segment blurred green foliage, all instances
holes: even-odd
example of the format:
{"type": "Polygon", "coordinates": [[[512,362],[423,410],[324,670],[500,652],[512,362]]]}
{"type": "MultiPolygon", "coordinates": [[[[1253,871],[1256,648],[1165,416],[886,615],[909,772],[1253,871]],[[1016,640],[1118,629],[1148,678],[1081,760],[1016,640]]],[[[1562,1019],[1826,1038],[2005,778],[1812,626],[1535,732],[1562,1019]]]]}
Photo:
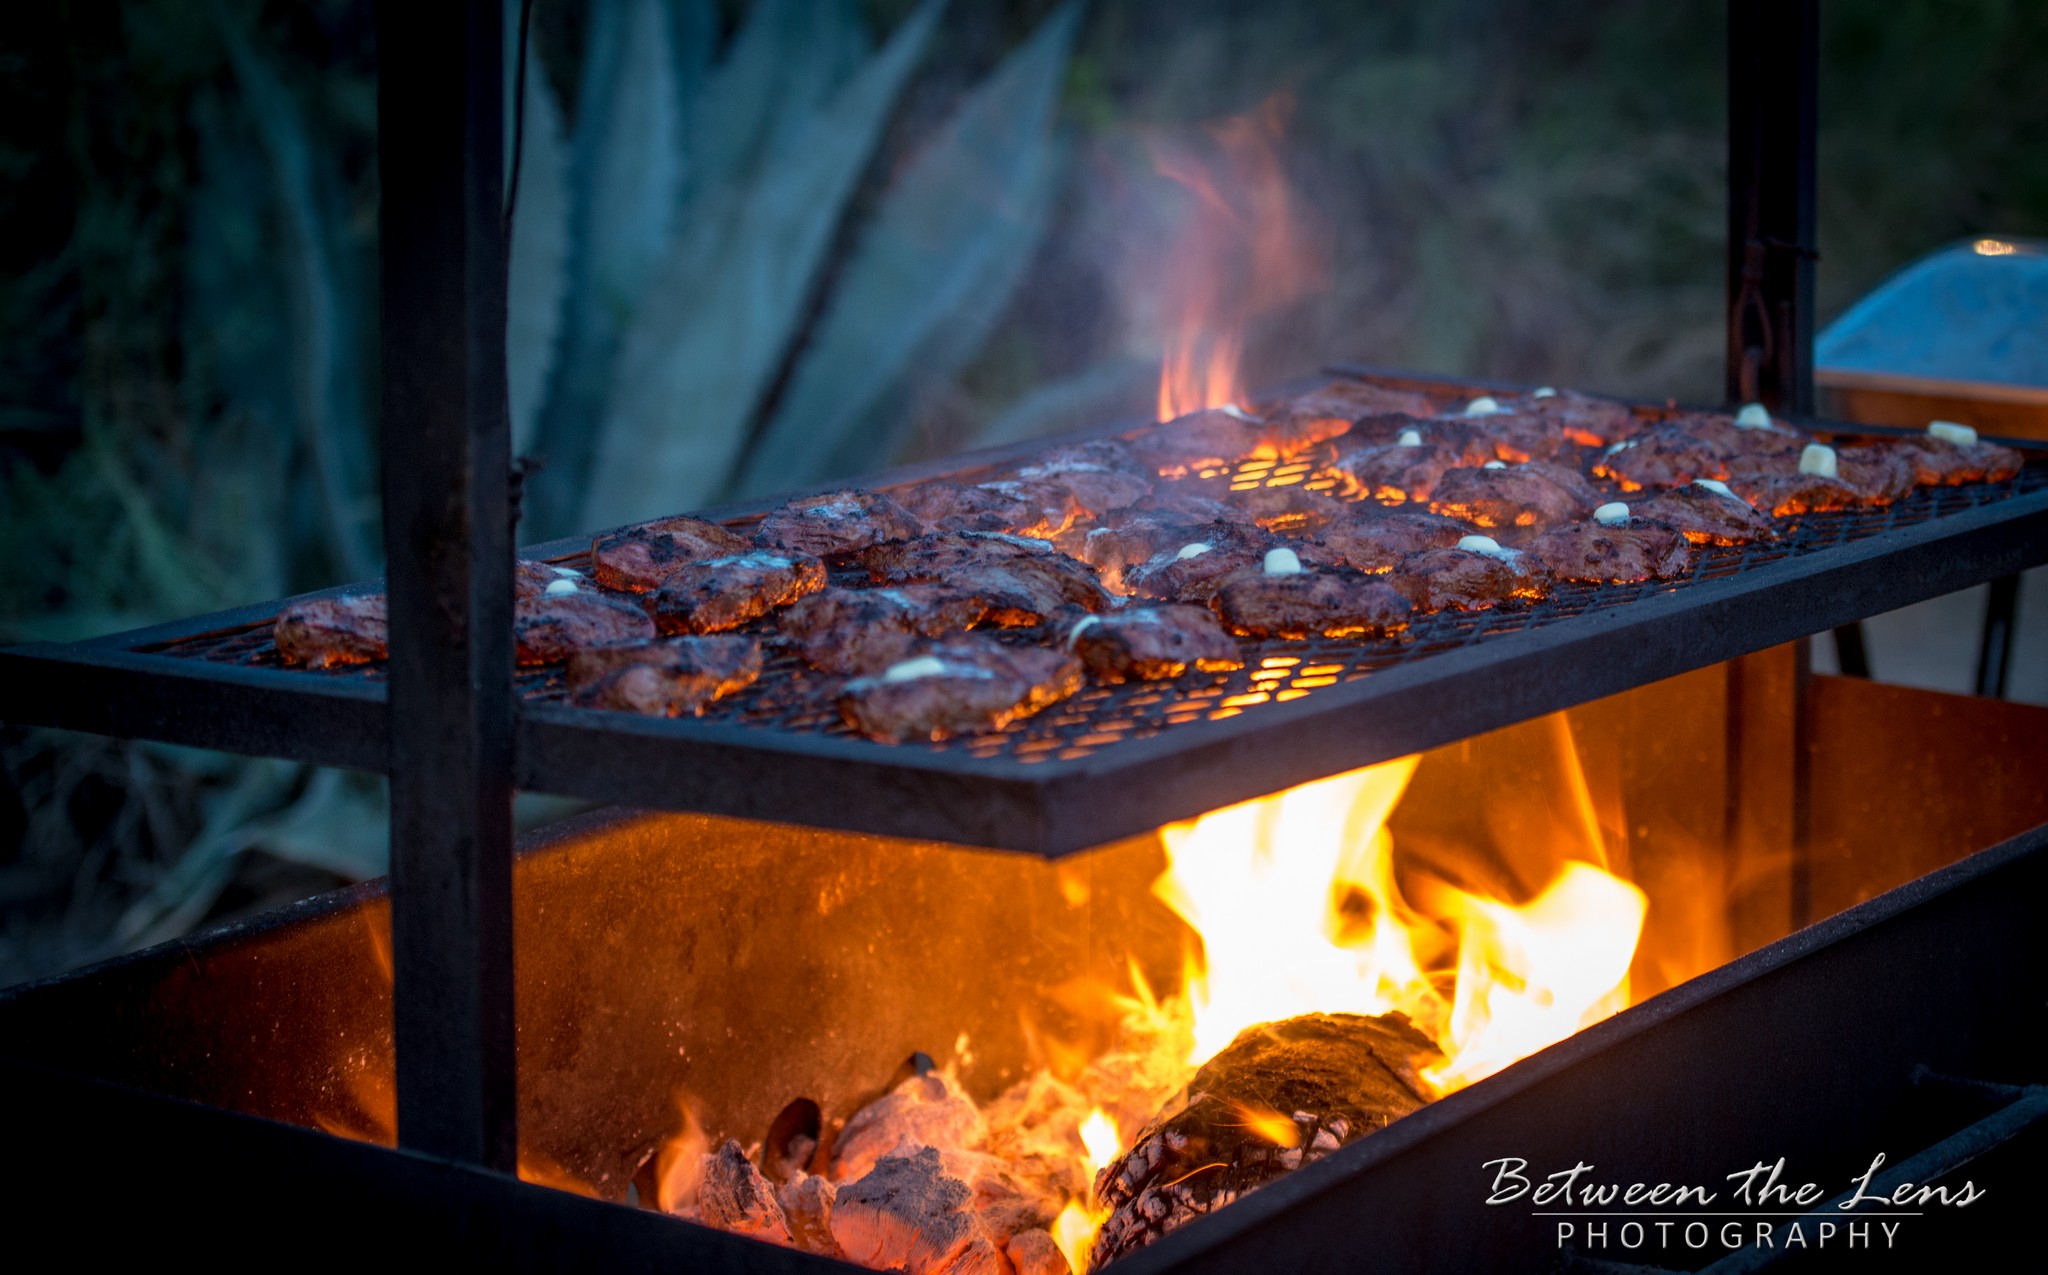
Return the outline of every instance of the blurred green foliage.
{"type": "MultiPolygon", "coordinates": [[[[1521,0],[1103,1],[1086,9],[1043,0],[536,0],[512,271],[509,379],[520,446],[545,461],[529,500],[528,539],[1149,409],[1161,333],[1154,278],[1132,264],[1172,230],[1145,144],[1292,94],[1285,162],[1328,270],[1324,287],[1250,333],[1245,380],[1254,385],[1343,359],[1705,399],[1719,387],[1723,205],[1723,5],[1521,0]]],[[[360,0],[62,0],[0,11],[0,640],[78,637],[330,584],[376,571],[374,50],[370,5],[360,0]]],[[[247,906],[377,870],[384,852],[376,784],[282,765],[0,728],[0,981],[89,959],[247,906]]],[[[1832,0],[1823,6],[1820,289],[1824,319],[1917,253],[1971,232],[2048,233],[2047,7],[2036,0],[1832,0]]]]}

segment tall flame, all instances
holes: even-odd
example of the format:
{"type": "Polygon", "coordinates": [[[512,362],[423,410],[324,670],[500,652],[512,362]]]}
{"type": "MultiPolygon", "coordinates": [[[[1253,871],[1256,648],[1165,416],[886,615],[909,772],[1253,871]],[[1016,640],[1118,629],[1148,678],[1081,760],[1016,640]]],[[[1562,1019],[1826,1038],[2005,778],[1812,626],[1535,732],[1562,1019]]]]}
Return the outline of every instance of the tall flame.
{"type": "MultiPolygon", "coordinates": [[[[1643,892],[1584,858],[1601,858],[1597,826],[1588,821],[1582,854],[1566,860],[1537,894],[1521,904],[1424,875],[1406,891],[1396,879],[1393,838],[1385,825],[1420,761],[1411,756],[1216,811],[1163,831],[1170,867],[1153,888],[1201,937],[1201,960],[1189,966],[1187,988],[1195,1025],[1189,1065],[1205,1062],[1251,1025],[1311,1012],[1404,1013],[1444,1051],[1446,1062],[1425,1077],[1443,1093],[1463,1087],[1626,1006],[1629,969],[1647,912],[1643,892]]],[[[1568,782],[1584,785],[1573,764],[1568,782]]]]}
{"type": "Polygon", "coordinates": [[[1221,120],[1207,127],[1209,145],[1200,149],[1152,137],[1150,144],[1154,171],[1182,187],[1190,197],[1189,209],[1167,252],[1164,300],[1170,330],[1166,335],[1157,409],[1161,421],[1203,408],[1231,405],[1243,399],[1239,375],[1247,324],[1297,300],[1322,278],[1320,264],[1308,246],[1299,204],[1286,177],[1278,148],[1294,103],[1285,93],[1274,95],[1253,112],[1221,120]]]}

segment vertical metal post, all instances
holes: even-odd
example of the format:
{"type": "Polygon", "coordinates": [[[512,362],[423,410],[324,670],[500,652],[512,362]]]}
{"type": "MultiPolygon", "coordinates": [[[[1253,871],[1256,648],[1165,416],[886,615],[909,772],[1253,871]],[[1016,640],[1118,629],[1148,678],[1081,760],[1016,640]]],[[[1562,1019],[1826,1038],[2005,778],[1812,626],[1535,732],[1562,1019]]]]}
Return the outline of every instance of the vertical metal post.
{"type": "Polygon", "coordinates": [[[417,1150],[508,1171],[516,1160],[510,798],[512,715],[510,457],[504,362],[505,268],[502,222],[502,0],[432,3],[380,0],[378,11],[383,498],[390,612],[389,710],[395,1035],[399,1142],[417,1150]]]}
{"type": "Polygon", "coordinates": [[[1729,0],[1729,207],[1727,395],[1732,402],[1761,402],[1776,411],[1809,415],[1813,410],[1813,265],[1815,261],[1815,177],[1818,0],[1729,0]]]}

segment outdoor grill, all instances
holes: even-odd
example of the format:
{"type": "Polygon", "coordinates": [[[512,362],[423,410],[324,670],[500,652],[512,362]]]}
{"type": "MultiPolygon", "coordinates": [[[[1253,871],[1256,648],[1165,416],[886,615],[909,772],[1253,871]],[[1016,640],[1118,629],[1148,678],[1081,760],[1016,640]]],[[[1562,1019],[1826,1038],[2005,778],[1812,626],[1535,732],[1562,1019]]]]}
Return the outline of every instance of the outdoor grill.
{"type": "MultiPolygon", "coordinates": [[[[2010,1235],[2047,1102],[2038,1084],[2048,962],[2035,919],[2048,889],[2048,711],[1811,674],[1800,638],[2048,562],[2048,454],[2006,482],[1918,490],[1890,507],[1800,516],[1776,541],[1706,551],[1682,580],[1562,588],[1536,604],[1427,616],[1397,638],[1252,642],[1241,671],[1094,688],[996,733],[891,747],[849,732],[791,656],[699,719],[653,719],[570,708],[555,672],[512,670],[509,575],[514,503],[504,410],[499,3],[379,10],[380,112],[417,123],[381,138],[389,662],[320,672],[284,667],[269,639],[279,602],[87,642],[0,651],[0,719],[388,772],[393,784],[393,877],[0,996],[0,1069],[11,1085],[19,1219],[129,1255],[200,1243],[234,1263],[317,1244],[319,1263],[442,1259],[507,1267],[812,1271],[844,1267],[640,1208],[685,1094],[705,1129],[757,1140],[798,1097],[842,1118],[918,1051],[956,1053],[966,1086],[987,1093],[1030,1070],[1044,1025],[1096,1032],[1060,991],[1076,978],[1173,980],[1186,935],[1147,889],[1162,867],[1161,826],[1389,759],[1426,754],[1391,828],[1422,843],[1511,835],[1485,819],[1490,792],[1538,774],[1557,747],[1598,760],[1636,879],[1656,901],[1708,897],[1725,949],[1708,970],[1647,981],[1666,991],[1362,1138],[1119,1261],[1115,1270],[1586,1269],[1751,1269],[1787,1251],[1674,1237],[1626,1246],[1486,1198],[1504,1157],[1538,1176],[1589,1162],[1600,1181],[1709,1184],[1782,1155],[1790,1179],[1843,1190],[1882,1152],[1875,1188],[1971,1179],[1992,1192],[1973,1231],[1929,1208],[1906,1243],[1950,1257],[2010,1235]],[[512,844],[508,802],[514,787],[616,805],[512,844]],[[161,1172],[107,1200],[109,1161],[140,1154],[161,1172]]],[[[1880,432],[1811,417],[1813,6],[1731,5],[1730,397],[1766,401],[1814,433],[1880,432]]],[[[1504,386],[1337,365],[1330,372],[1455,401],[1504,386]]],[[[1234,488],[1316,481],[1308,464],[1248,460],[1223,475],[1234,488]]],[[[870,487],[985,471],[1016,448],[869,477],[870,487]]],[[[521,556],[578,566],[588,538],[530,547],[521,556]]],[[[704,513],[743,530],[762,508],[704,513]]],[[[1757,1218],[1783,1229],[1815,1202],[1757,1218]]]]}

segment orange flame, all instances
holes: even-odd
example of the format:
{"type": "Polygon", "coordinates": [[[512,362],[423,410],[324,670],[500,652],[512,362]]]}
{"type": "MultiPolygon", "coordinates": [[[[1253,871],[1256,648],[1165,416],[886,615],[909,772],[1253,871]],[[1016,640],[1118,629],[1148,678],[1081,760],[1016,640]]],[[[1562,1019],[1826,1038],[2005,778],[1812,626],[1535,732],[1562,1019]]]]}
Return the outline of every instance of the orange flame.
{"type": "MultiPolygon", "coordinates": [[[[1109,1215],[1109,1210],[1082,1199],[1070,1199],[1052,1224],[1051,1233],[1067,1260],[1069,1269],[1075,1272],[1087,1271],[1090,1252],[1096,1235],[1109,1215]]],[[[1114,1123],[1100,1106],[1092,1109],[1078,1130],[1090,1181],[1115,1159],[1120,1149],[1120,1139],[1114,1123]]]]}
{"type": "MultiPolygon", "coordinates": [[[[1446,1062],[1425,1077],[1442,1093],[1461,1088],[1627,1005],[1628,974],[1647,910],[1642,891],[1583,858],[1603,857],[1589,801],[1574,797],[1587,841],[1528,902],[1517,903],[1426,877],[1409,892],[1396,882],[1392,837],[1385,824],[1419,764],[1414,756],[1304,785],[1163,830],[1170,867],[1153,888],[1201,936],[1201,960],[1188,969],[1187,988],[1195,1023],[1188,1064],[1204,1063],[1249,1026],[1311,1012],[1404,1013],[1444,1051],[1446,1062]]],[[[1566,781],[1584,788],[1574,762],[1566,781]]]]}
{"type": "Polygon", "coordinates": [[[1293,302],[1319,283],[1324,272],[1307,244],[1298,203],[1285,174],[1278,147],[1293,107],[1290,95],[1276,94],[1254,111],[1209,125],[1209,153],[1149,138],[1155,172],[1186,189],[1192,204],[1166,255],[1167,276],[1163,299],[1172,329],[1166,338],[1156,411],[1162,422],[1198,409],[1236,404],[1243,398],[1239,372],[1248,324],[1293,302]]]}

